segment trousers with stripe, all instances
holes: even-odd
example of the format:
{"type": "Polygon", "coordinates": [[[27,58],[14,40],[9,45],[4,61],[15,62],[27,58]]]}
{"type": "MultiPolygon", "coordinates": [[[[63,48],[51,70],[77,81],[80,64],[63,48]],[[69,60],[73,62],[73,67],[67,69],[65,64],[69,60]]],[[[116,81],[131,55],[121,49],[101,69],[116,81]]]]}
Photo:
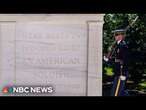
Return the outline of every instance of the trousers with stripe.
{"type": "Polygon", "coordinates": [[[125,66],[122,70],[122,74],[123,72],[122,76],[123,75],[127,78],[125,80],[121,80],[120,77],[121,74],[119,73],[121,72],[120,69],[121,64],[117,63],[116,62],[115,69],[115,73],[114,78],[113,85],[111,93],[111,96],[125,96],[126,84],[126,83],[128,76],[128,70],[125,66]]]}
{"type": "Polygon", "coordinates": [[[115,77],[114,80],[112,90],[111,96],[124,96],[125,94],[124,89],[125,91],[125,85],[126,81],[124,80],[120,80],[120,78],[119,77],[115,77]]]}

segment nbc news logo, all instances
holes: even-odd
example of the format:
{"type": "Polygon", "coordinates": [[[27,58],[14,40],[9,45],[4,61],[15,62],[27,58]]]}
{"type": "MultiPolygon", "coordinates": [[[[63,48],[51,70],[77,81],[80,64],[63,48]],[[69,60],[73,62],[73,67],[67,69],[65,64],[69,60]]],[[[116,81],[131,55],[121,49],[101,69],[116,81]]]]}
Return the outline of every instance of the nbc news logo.
{"type": "Polygon", "coordinates": [[[2,89],[2,93],[6,94],[21,93],[32,93],[30,94],[36,93],[40,94],[45,93],[53,93],[54,92],[54,88],[51,86],[7,86],[2,89]]]}

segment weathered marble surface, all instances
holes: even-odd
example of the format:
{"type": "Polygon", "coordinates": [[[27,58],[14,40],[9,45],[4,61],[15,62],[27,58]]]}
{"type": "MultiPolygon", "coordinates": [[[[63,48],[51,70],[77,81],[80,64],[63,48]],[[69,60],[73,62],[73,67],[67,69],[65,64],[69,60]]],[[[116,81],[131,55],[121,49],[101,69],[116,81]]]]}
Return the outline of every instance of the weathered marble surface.
{"type": "Polygon", "coordinates": [[[102,35],[103,15],[99,14],[95,14],[87,15],[89,14],[66,15],[54,15],[0,15],[0,76],[0,80],[1,88],[6,85],[12,84],[19,85],[53,85],[56,92],[52,95],[93,95],[102,96],[102,35]]]}

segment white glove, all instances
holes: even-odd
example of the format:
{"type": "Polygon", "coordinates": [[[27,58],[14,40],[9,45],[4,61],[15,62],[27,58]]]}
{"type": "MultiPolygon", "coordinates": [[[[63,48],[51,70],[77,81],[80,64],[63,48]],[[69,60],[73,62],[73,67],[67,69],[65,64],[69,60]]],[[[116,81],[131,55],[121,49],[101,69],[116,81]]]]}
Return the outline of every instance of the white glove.
{"type": "Polygon", "coordinates": [[[126,80],[126,76],[121,75],[120,78],[122,80],[126,80]]]}
{"type": "Polygon", "coordinates": [[[109,60],[105,55],[104,57],[104,61],[108,62],[109,60]]]}

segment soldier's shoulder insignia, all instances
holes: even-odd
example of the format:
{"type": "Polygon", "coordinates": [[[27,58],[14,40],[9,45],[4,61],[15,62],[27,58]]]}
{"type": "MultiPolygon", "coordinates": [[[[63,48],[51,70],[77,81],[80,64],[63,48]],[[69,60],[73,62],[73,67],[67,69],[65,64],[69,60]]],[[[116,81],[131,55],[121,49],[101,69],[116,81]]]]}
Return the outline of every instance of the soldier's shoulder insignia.
{"type": "Polygon", "coordinates": [[[127,43],[124,41],[123,40],[120,44],[120,47],[123,48],[128,48],[127,43]]]}
{"type": "Polygon", "coordinates": [[[127,43],[124,41],[122,41],[121,44],[123,46],[127,46],[127,43]]]}
{"type": "Polygon", "coordinates": [[[123,46],[124,45],[127,45],[125,41],[122,41],[123,46]]]}
{"type": "Polygon", "coordinates": [[[127,48],[128,48],[128,46],[126,42],[124,40],[123,42],[123,46],[127,48]]]}

